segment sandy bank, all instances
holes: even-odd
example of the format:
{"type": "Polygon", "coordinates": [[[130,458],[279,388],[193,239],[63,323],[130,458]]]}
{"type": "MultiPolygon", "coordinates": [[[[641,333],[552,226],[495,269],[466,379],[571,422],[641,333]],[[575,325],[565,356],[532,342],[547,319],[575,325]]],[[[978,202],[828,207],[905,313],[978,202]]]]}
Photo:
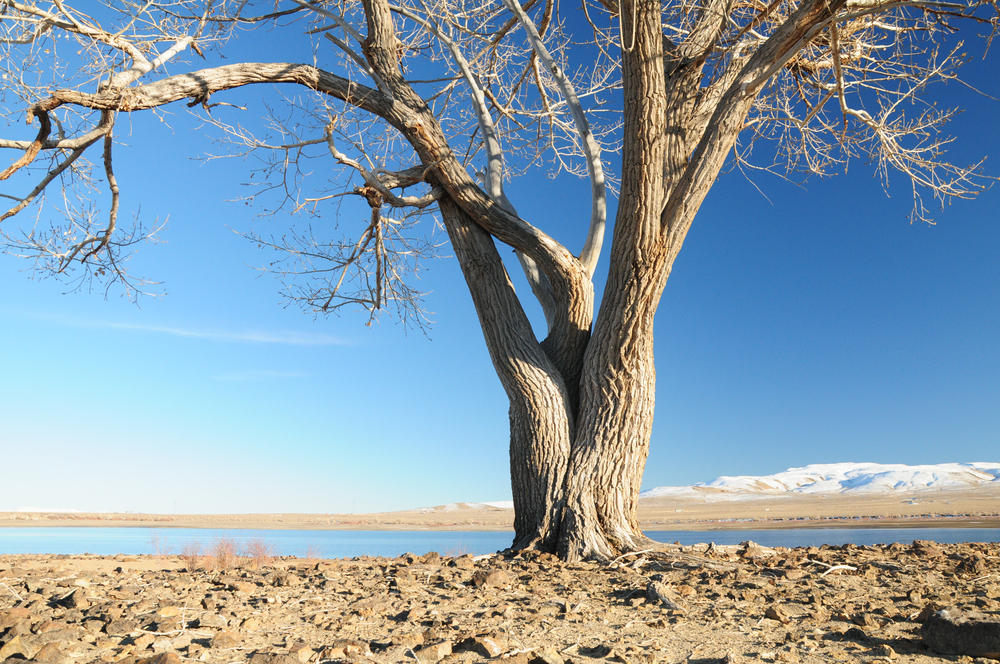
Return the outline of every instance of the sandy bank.
{"type": "MultiPolygon", "coordinates": [[[[646,530],[702,530],[825,527],[975,527],[1000,528],[1000,487],[987,486],[965,490],[928,490],[916,492],[883,494],[825,495],[782,494],[722,500],[719,494],[709,492],[694,496],[644,499],[640,501],[639,516],[641,526],[646,530]]],[[[513,510],[463,503],[432,508],[369,514],[180,514],[86,513],[0,513],[0,527],[57,526],[184,528],[306,529],[319,530],[474,530],[493,531],[512,530],[513,510]]]]}

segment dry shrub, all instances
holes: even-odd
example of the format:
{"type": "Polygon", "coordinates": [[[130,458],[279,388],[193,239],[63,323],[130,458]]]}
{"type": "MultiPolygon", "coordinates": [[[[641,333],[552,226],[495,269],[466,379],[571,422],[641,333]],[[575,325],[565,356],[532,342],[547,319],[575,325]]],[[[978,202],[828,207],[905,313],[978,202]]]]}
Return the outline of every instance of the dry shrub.
{"type": "Polygon", "coordinates": [[[319,545],[315,543],[309,543],[304,552],[304,556],[305,560],[310,562],[322,559],[323,555],[323,551],[319,545]]]}
{"type": "Polygon", "coordinates": [[[151,536],[149,542],[154,556],[158,559],[164,559],[170,555],[172,548],[167,545],[166,538],[161,535],[159,531],[154,531],[151,536]]]}
{"type": "Polygon", "coordinates": [[[179,557],[185,564],[187,570],[191,572],[196,571],[201,565],[201,541],[196,539],[186,542],[179,557]]]}
{"type": "Polygon", "coordinates": [[[209,553],[213,567],[217,569],[228,569],[235,566],[239,562],[237,544],[233,538],[226,536],[218,536],[213,543],[209,553]]]}
{"type": "Polygon", "coordinates": [[[271,543],[267,542],[264,537],[254,537],[247,540],[244,545],[241,556],[245,565],[253,569],[260,569],[274,561],[275,554],[275,546],[271,543]]]}

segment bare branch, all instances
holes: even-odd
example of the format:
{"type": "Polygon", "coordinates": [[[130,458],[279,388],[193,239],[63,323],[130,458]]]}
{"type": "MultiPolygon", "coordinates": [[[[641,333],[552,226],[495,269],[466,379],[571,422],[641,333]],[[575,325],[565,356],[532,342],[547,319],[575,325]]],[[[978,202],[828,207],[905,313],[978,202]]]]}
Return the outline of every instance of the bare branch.
{"type": "Polygon", "coordinates": [[[606,188],[599,145],[594,137],[573,86],[546,48],[533,23],[521,7],[517,0],[503,0],[509,9],[518,19],[528,35],[534,52],[557,81],[564,99],[569,106],[577,129],[582,139],[592,186],[592,215],[587,237],[579,259],[591,277],[594,273],[603,243],[607,215],[606,188]]]}

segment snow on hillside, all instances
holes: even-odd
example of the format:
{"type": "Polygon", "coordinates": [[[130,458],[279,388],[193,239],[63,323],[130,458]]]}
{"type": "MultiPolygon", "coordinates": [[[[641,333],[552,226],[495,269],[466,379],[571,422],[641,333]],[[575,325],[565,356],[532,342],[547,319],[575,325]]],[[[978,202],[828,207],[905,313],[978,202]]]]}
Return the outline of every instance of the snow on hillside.
{"type": "Polygon", "coordinates": [[[722,476],[712,481],[687,487],[660,487],[641,492],[640,498],[699,496],[720,499],[792,493],[806,493],[810,494],[859,492],[882,493],[928,489],[973,487],[988,483],[1000,483],[1000,463],[981,463],[952,463],[932,465],[917,465],[862,463],[819,464],[796,468],[768,476],[722,476]]]}

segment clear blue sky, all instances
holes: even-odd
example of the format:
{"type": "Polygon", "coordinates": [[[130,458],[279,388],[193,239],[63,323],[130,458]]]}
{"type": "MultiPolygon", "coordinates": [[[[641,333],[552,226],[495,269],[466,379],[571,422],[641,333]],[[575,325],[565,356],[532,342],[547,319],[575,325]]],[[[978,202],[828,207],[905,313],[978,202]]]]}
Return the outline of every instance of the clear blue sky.
{"type": "MultiPolygon", "coordinates": [[[[193,161],[214,147],[177,106],[166,123],[136,114],[129,136],[120,120],[116,164],[125,219],[140,206],[144,220],[169,218],[162,244],[140,247],[134,270],[165,282],[167,296],[134,305],[114,294],[66,294],[63,283],[31,280],[29,263],[0,255],[0,466],[0,507],[159,512],[367,512],[445,503],[509,499],[507,405],[489,360],[455,260],[446,257],[431,263],[421,282],[434,323],[428,336],[401,328],[390,319],[366,328],[364,314],[318,319],[281,306],[277,282],[250,269],[273,259],[226,228],[281,232],[290,218],[255,219],[255,210],[226,200],[242,196],[250,167],[241,160],[193,161]]],[[[809,463],[859,461],[918,463],[996,460],[1000,435],[1000,189],[934,211],[936,226],[909,222],[909,184],[894,173],[888,198],[871,166],[856,160],[848,174],[795,186],[763,174],[750,183],[737,171],[724,175],[703,206],[674,269],[657,317],[657,415],[643,487],[691,484],[725,474],[766,474],[809,463]]],[[[578,251],[590,215],[587,183],[529,177],[510,184],[508,194],[523,216],[578,251]]],[[[987,155],[986,171],[1000,175],[999,103],[954,84],[937,90],[944,103],[969,109],[953,125],[953,160],[965,165],[987,155]]],[[[985,61],[974,59],[964,76],[999,97],[996,49],[985,61]]],[[[232,92],[224,99],[260,111],[260,92],[232,92]]],[[[34,129],[18,125],[17,136],[32,137],[34,129]]],[[[315,161],[319,177],[328,163],[315,161]]],[[[319,223],[334,223],[332,210],[319,223]]]]}

